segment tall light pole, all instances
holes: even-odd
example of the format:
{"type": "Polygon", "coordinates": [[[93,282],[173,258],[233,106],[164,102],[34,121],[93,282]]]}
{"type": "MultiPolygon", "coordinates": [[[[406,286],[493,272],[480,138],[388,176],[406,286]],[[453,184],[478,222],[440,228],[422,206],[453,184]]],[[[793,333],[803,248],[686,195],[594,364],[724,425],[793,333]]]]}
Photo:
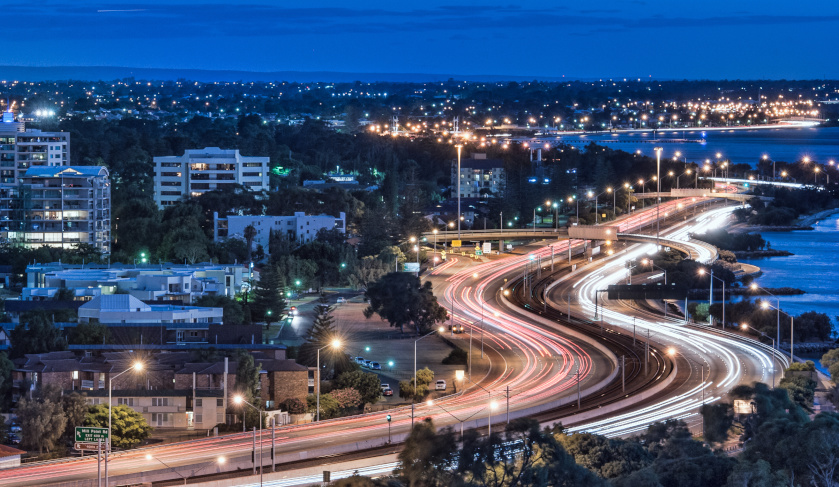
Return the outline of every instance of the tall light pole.
{"type": "Polygon", "coordinates": [[[414,419],[414,410],[415,398],[417,391],[417,345],[418,341],[435,333],[435,332],[439,332],[441,335],[444,331],[444,329],[441,325],[437,330],[434,330],[418,338],[414,342],[414,381],[413,396],[411,399],[412,412],[411,410],[412,427],[413,429],[414,419]]]}
{"type": "Polygon", "coordinates": [[[612,187],[608,187],[604,192],[602,192],[595,196],[595,208],[596,218],[595,225],[597,225],[599,221],[598,199],[600,195],[613,192],[612,191],[612,187]]]}
{"type": "MultiPolygon", "coordinates": [[[[788,313],[784,313],[790,317],[790,363],[794,363],[793,351],[794,349],[794,317],[788,313]]],[[[773,307],[768,301],[763,301],[761,306],[765,309],[770,308],[774,308],[781,312],[778,308],[773,307]]]]}
{"type": "Polygon", "coordinates": [[[658,147],[654,148],[654,150],[656,152],[657,164],[656,183],[657,181],[657,195],[656,202],[657,200],[656,211],[656,237],[657,249],[660,248],[660,208],[661,198],[660,167],[661,153],[664,148],[658,147]]]}
{"type": "Polygon", "coordinates": [[[112,377],[109,377],[108,382],[108,442],[105,449],[105,483],[106,487],[109,486],[109,479],[108,460],[112,438],[112,381],[127,372],[132,371],[142,371],[143,367],[143,363],[137,360],[133,365],[112,377]]]}
{"type": "MultiPolygon", "coordinates": [[[[251,407],[256,411],[259,416],[259,433],[260,443],[259,466],[260,482],[260,486],[262,486],[263,480],[263,457],[262,424],[263,420],[262,415],[262,411],[258,408],[244,399],[241,395],[237,395],[233,397],[233,402],[238,405],[243,404],[247,406],[251,407]]],[[[254,450],[254,458],[256,452],[254,450]]]]}
{"type": "Polygon", "coordinates": [[[777,309],[777,321],[776,323],[777,339],[776,343],[780,346],[780,302],[779,297],[775,295],[767,290],[759,286],[755,283],[750,284],[750,289],[753,291],[762,290],[766,293],[776,298],[777,304],[776,311],[777,309]]]}
{"type": "MultiPolygon", "coordinates": [[[[772,342],[773,353],[772,354],[772,382],[773,390],[775,387],[775,364],[774,349],[776,348],[776,344],[775,340],[767,335],[763,332],[755,329],[758,334],[771,340],[772,342]]],[[[744,323],[740,325],[744,332],[749,329],[748,324],[744,323]]]]}
{"type": "Polygon", "coordinates": [[[331,347],[336,350],[340,348],[341,344],[340,340],[334,339],[330,344],[320,348],[317,351],[317,373],[316,378],[317,382],[316,387],[317,391],[316,398],[316,421],[319,421],[320,407],[319,409],[320,397],[320,373],[321,373],[319,356],[320,358],[320,351],[326,348],[331,347]]]}
{"type": "MultiPolygon", "coordinates": [[[[709,325],[713,325],[713,319],[710,310],[710,308],[713,303],[713,280],[716,279],[722,282],[723,295],[722,304],[722,328],[725,329],[725,305],[726,301],[725,288],[725,281],[718,277],[714,276],[713,268],[711,268],[710,275],[711,279],[710,280],[709,308],[709,325]]],[[[699,269],[699,275],[705,275],[705,269],[699,269]]]]}
{"type": "Polygon", "coordinates": [[[461,176],[461,158],[462,144],[456,144],[457,152],[457,177],[457,218],[458,240],[462,239],[461,238],[461,225],[460,221],[461,211],[461,182],[460,184],[461,176]]]}

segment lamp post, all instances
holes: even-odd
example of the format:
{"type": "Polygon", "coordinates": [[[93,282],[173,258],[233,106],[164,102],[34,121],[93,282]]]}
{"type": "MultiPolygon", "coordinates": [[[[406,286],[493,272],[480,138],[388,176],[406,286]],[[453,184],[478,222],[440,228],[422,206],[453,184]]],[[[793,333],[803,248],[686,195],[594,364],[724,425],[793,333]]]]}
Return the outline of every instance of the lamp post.
{"type": "MultiPolygon", "coordinates": [[[[726,300],[725,289],[725,281],[718,277],[714,276],[713,268],[711,268],[710,275],[711,279],[710,280],[709,308],[709,325],[713,325],[713,319],[710,310],[710,308],[713,303],[713,280],[716,279],[722,282],[723,289],[722,312],[722,328],[725,329],[725,304],[726,300]]],[[[705,269],[699,269],[699,275],[705,275],[705,269]]]]}
{"type": "MultiPolygon", "coordinates": [[[[773,390],[775,387],[775,368],[774,351],[772,355],[772,384],[773,390]]],[[[776,347],[775,348],[776,343],[774,339],[770,337],[760,330],[754,329],[758,334],[771,340],[772,341],[772,345],[773,351],[776,347]]],[[[741,324],[741,328],[745,331],[749,329],[748,323],[741,324]]]]}
{"type": "Polygon", "coordinates": [[[460,222],[461,210],[461,189],[460,185],[461,175],[461,158],[462,144],[456,144],[457,152],[457,187],[456,185],[457,193],[457,221],[458,239],[461,240],[461,226],[460,222]]]}
{"type": "Polygon", "coordinates": [[[603,192],[602,192],[595,196],[595,210],[596,218],[595,225],[597,225],[599,221],[598,199],[600,195],[601,195],[612,192],[612,188],[610,187],[603,192]]]}
{"type": "Polygon", "coordinates": [[[664,269],[654,264],[652,260],[648,259],[644,258],[646,259],[642,259],[641,263],[644,265],[650,265],[652,269],[653,268],[658,268],[658,269],[663,271],[664,275],[664,281],[665,287],[667,284],[667,273],[666,269],[664,269]]]}
{"type": "Polygon", "coordinates": [[[326,348],[331,347],[336,350],[340,348],[341,344],[340,340],[334,339],[330,344],[320,348],[317,351],[317,374],[316,378],[317,382],[316,386],[317,390],[316,399],[316,421],[319,421],[319,416],[320,410],[319,406],[320,394],[320,372],[321,372],[319,359],[320,355],[320,351],[326,348]]]}
{"type": "MultiPolygon", "coordinates": [[[[790,317],[790,363],[794,362],[793,352],[794,346],[794,317],[788,313],[784,313],[790,317]]],[[[776,308],[780,313],[780,309],[773,306],[767,301],[762,301],[761,307],[765,309],[770,308],[776,308]]]]}
{"type": "Polygon", "coordinates": [[[750,289],[753,291],[761,290],[767,294],[776,298],[777,304],[776,311],[777,309],[777,321],[776,325],[777,335],[777,339],[776,343],[780,346],[780,302],[779,297],[775,295],[767,290],[759,286],[755,283],[750,284],[750,289]]]}
{"type": "Polygon", "coordinates": [[[109,486],[109,480],[108,461],[110,449],[110,445],[112,440],[112,381],[127,372],[132,371],[142,371],[143,367],[143,363],[137,360],[133,365],[112,377],[109,377],[108,382],[108,443],[105,449],[105,483],[106,487],[109,486]]]}
{"type": "MultiPolygon", "coordinates": [[[[773,173],[772,177],[773,181],[776,180],[776,167],[775,162],[776,161],[772,160],[773,168],[773,173]]],[[[769,156],[766,154],[765,153],[762,157],[763,160],[765,161],[769,160],[769,156]]]]}
{"type": "Polygon", "coordinates": [[[657,166],[656,180],[657,184],[656,213],[656,245],[657,249],[660,248],[660,210],[661,196],[660,167],[661,153],[664,149],[660,147],[657,147],[653,149],[656,152],[657,166]]]}
{"type": "MultiPolygon", "coordinates": [[[[414,342],[414,384],[413,395],[411,405],[412,412],[411,410],[412,428],[414,423],[414,411],[415,403],[414,398],[417,392],[417,345],[418,341],[435,333],[436,332],[443,333],[445,329],[441,326],[436,330],[434,330],[418,338],[414,342]]],[[[471,349],[470,351],[470,365],[471,363],[471,349]]]]}
{"type": "MultiPolygon", "coordinates": [[[[704,404],[705,391],[705,386],[704,382],[706,381],[705,372],[705,361],[701,365],[702,370],[701,383],[702,399],[701,403],[704,408],[704,404]]],[[[690,362],[697,363],[697,362],[689,358],[683,353],[679,352],[675,347],[671,347],[666,351],[671,357],[675,357],[676,354],[681,354],[684,358],[690,362]]],[[[705,429],[704,416],[702,419],[702,433],[704,438],[705,433],[705,429]]],[[[708,367],[708,377],[710,374],[710,367],[708,367]]]]}
{"type": "MultiPolygon", "coordinates": [[[[259,466],[260,482],[260,486],[262,486],[263,480],[263,460],[262,421],[262,412],[260,409],[246,401],[244,399],[241,395],[237,395],[233,397],[233,402],[238,405],[241,404],[251,407],[256,411],[259,416],[259,433],[260,443],[259,466]]],[[[254,458],[256,452],[254,450],[254,458]]]]}

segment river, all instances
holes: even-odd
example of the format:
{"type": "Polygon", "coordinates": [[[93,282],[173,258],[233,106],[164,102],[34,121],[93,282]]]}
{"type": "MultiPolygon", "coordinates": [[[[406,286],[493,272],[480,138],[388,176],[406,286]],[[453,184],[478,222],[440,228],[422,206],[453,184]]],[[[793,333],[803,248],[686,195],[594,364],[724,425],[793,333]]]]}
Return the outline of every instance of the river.
{"type": "Polygon", "coordinates": [[[704,139],[704,143],[694,142],[678,142],[661,144],[664,149],[663,157],[672,157],[677,150],[690,162],[697,162],[709,159],[713,161],[717,152],[734,163],[748,163],[754,165],[765,154],[774,160],[792,162],[807,156],[820,163],[825,163],[831,159],[839,160],[839,127],[785,127],[769,129],[706,131],[700,129],[676,130],[661,130],[655,135],[650,132],[635,132],[614,134],[565,135],[559,138],[560,141],[567,141],[573,145],[591,142],[602,142],[604,146],[629,152],[640,150],[643,154],[652,155],[656,139],[686,139],[697,141],[704,139]]]}
{"type": "Polygon", "coordinates": [[[792,296],[781,296],[781,309],[796,316],[807,311],[815,311],[828,314],[832,321],[839,315],[839,266],[836,261],[839,254],[839,213],[834,215],[813,225],[814,230],[807,230],[787,232],[760,232],[764,239],[770,242],[773,249],[787,250],[796,254],[792,256],[755,259],[739,259],[743,262],[752,264],[761,268],[763,275],[756,280],[759,286],[768,288],[777,287],[792,287],[804,290],[807,294],[792,296]]]}

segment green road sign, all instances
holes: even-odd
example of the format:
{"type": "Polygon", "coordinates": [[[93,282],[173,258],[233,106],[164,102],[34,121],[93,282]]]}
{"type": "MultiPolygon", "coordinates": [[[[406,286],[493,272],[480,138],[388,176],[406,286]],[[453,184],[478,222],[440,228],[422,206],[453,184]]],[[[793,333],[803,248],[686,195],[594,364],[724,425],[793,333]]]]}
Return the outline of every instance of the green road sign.
{"type": "Polygon", "coordinates": [[[103,440],[103,443],[107,442],[108,436],[108,428],[88,427],[75,427],[75,442],[87,442],[96,443],[99,439],[103,440]]]}

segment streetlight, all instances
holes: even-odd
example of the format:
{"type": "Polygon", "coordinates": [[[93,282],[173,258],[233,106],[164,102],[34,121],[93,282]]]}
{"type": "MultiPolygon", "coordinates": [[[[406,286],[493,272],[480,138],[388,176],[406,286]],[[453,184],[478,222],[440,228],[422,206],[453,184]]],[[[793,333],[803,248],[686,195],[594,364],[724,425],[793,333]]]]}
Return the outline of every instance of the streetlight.
{"type": "Polygon", "coordinates": [[[488,437],[491,438],[491,421],[492,411],[498,407],[498,403],[496,401],[492,400],[491,400],[488,406],[488,437]]]}
{"type": "Polygon", "coordinates": [[[109,477],[108,470],[108,458],[110,450],[110,444],[112,440],[112,381],[127,372],[132,371],[142,371],[143,367],[143,363],[139,361],[136,361],[128,368],[108,379],[108,443],[105,450],[105,486],[109,485],[108,481],[109,477]]]}
{"type": "MultiPolygon", "coordinates": [[[[773,351],[772,356],[772,382],[773,390],[775,387],[775,363],[774,352],[776,343],[774,338],[770,337],[763,332],[759,330],[753,328],[758,334],[771,340],[772,342],[772,347],[773,351]]],[[[744,332],[749,329],[748,324],[744,323],[740,325],[744,332]]]]}
{"type": "MultiPolygon", "coordinates": [[[[704,402],[705,392],[704,394],[706,377],[705,376],[705,362],[701,364],[702,371],[701,382],[702,400],[702,404],[703,408],[705,404],[704,402]]],[[[667,351],[668,355],[674,358],[676,354],[681,354],[684,358],[690,362],[698,363],[692,359],[688,358],[685,354],[680,352],[674,347],[670,347],[667,351]]],[[[705,429],[704,416],[702,419],[702,433],[704,438],[705,433],[705,429]]],[[[710,367],[708,367],[708,377],[710,374],[710,367]]]]}
{"type": "MultiPolygon", "coordinates": [[[[240,405],[243,404],[252,407],[256,411],[259,416],[259,427],[260,449],[259,459],[260,481],[260,486],[262,485],[263,479],[263,462],[262,419],[262,414],[261,410],[252,404],[247,401],[240,395],[234,395],[233,400],[234,404],[240,405]]],[[[254,464],[254,474],[256,473],[255,470],[255,461],[254,464]]],[[[255,456],[255,444],[254,446],[254,458],[255,456]]]]}
{"type": "Polygon", "coordinates": [[[644,265],[649,265],[653,268],[658,268],[658,269],[663,271],[664,275],[664,281],[665,287],[667,284],[667,273],[666,269],[664,269],[654,264],[652,260],[650,259],[645,258],[640,262],[644,265]]]}
{"type": "Polygon", "coordinates": [[[461,158],[462,144],[456,144],[457,152],[457,187],[456,185],[457,193],[457,219],[458,239],[461,239],[461,192],[460,184],[461,176],[461,158]]]}
{"type": "MultiPolygon", "coordinates": [[[[414,399],[417,394],[417,345],[418,341],[435,333],[435,332],[439,332],[441,335],[444,331],[444,329],[441,325],[437,330],[434,330],[418,338],[414,342],[414,387],[412,401],[411,405],[412,409],[411,415],[412,421],[412,428],[414,423],[414,415],[415,401],[414,399]]],[[[471,349],[470,351],[470,365],[471,363],[471,349]]],[[[470,372],[471,375],[471,369],[470,372]]]]}
{"type": "Polygon", "coordinates": [[[777,304],[776,311],[777,309],[777,321],[776,325],[777,333],[777,339],[776,343],[780,346],[780,298],[769,291],[759,286],[755,283],[753,283],[748,287],[753,291],[761,290],[767,294],[776,298],[777,304]]]}
{"type": "Polygon", "coordinates": [[[661,147],[657,147],[653,149],[656,152],[657,166],[656,180],[657,184],[656,225],[656,247],[660,249],[660,210],[661,196],[660,167],[661,153],[664,149],[661,147]]]}
{"type": "Polygon", "coordinates": [[[336,350],[341,347],[341,342],[337,339],[333,339],[331,343],[322,347],[317,350],[317,374],[316,381],[317,379],[316,417],[316,421],[319,421],[320,407],[319,409],[320,391],[320,371],[321,373],[320,364],[320,351],[326,348],[331,347],[336,350]]]}
{"type": "MultiPolygon", "coordinates": [[[[772,160],[773,168],[773,180],[776,180],[776,165],[775,160],[772,160]]],[[[765,161],[770,160],[768,155],[766,154],[765,153],[762,157],[763,160],[765,161]]]]}
{"type": "MultiPolygon", "coordinates": [[[[786,313],[790,318],[790,363],[794,363],[793,351],[794,349],[794,317],[788,313],[786,313]]],[[[780,313],[780,309],[774,307],[767,301],[762,301],[761,307],[765,309],[772,308],[777,309],[780,313]]]]}
{"type": "MultiPolygon", "coordinates": [[[[154,456],[151,454],[146,454],[145,459],[149,461],[153,460],[157,461],[183,478],[184,482],[184,485],[187,485],[188,476],[181,473],[173,467],[168,464],[159,458],[154,456]]],[[[226,458],[223,456],[218,456],[216,460],[217,465],[220,466],[224,465],[226,462],[226,458]]],[[[203,467],[194,473],[199,472],[205,468],[213,465],[211,464],[203,467]]]]}
{"type": "Polygon", "coordinates": [[[599,196],[600,196],[604,194],[613,192],[612,191],[612,187],[608,187],[605,191],[595,196],[595,212],[596,218],[595,225],[599,224],[598,223],[599,218],[598,201],[599,196]]]}
{"type": "MultiPolygon", "coordinates": [[[[713,326],[713,320],[710,308],[713,303],[713,279],[716,279],[722,282],[723,287],[722,312],[722,328],[725,329],[725,301],[726,303],[725,294],[725,281],[718,277],[714,276],[714,271],[711,267],[710,275],[711,279],[710,280],[709,308],[709,325],[713,326]]],[[[705,275],[705,268],[699,270],[699,275],[705,275]]]]}

